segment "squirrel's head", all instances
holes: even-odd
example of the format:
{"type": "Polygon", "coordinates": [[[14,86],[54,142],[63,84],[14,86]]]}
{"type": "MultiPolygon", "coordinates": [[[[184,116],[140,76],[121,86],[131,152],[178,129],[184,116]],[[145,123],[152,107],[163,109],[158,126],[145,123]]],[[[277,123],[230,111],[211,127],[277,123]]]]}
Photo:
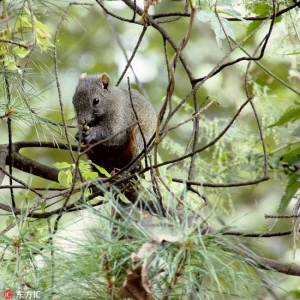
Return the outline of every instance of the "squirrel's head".
{"type": "Polygon", "coordinates": [[[85,73],[81,75],[73,97],[73,104],[75,111],[77,119],[79,125],[83,126],[87,126],[91,127],[99,124],[102,119],[105,118],[105,115],[109,114],[110,108],[109,102],[111,102],[112,83],[110,77],[105,73],[98,75],[88,75],[85,73]]]}

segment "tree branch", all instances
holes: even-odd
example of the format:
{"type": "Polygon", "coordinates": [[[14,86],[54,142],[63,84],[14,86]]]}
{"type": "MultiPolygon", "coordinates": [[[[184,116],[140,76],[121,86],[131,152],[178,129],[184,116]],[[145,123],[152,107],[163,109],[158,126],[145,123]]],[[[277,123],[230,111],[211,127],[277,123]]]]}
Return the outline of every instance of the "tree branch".
{"type": "Polygon", "coordinates": [[[254,263],[254,267],[257,267],[261,269],[270,271],[274,271],[288,275],[296,276],[300,276],[300,266],[294,263],[280,262],[277,260],[270,259],[261,257],[246,249],[242,249],[241,247],[231,247],[226,249],[226,251],[233,253],[234,253],[245,258],[250,259],[250,261],[246,260],[248,264],[253,266],[253,262],[254,263]]]}

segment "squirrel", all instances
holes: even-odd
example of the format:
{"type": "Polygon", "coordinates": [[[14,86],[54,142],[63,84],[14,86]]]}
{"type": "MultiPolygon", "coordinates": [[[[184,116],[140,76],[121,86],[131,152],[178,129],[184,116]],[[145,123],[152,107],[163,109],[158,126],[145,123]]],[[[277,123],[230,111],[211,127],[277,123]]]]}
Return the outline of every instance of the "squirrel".
{"type": "Polygon", "coordinates": [[[111,79],[106,73],[95,75],[88,75],[85,73],[81,75],[73,97],[73,104],[76,115],[78,131],[75,137],[80,143],[87,145],[97,144],[93,146],[87,152],[87,156],[95,164],[103,168],[110,173],[115,169],[121,169],[131,162],[144,148],[155,132],[157,119],[155,111],[153,107],[145,97],[135,90],[131,90],[113,85],[111,79]]]}

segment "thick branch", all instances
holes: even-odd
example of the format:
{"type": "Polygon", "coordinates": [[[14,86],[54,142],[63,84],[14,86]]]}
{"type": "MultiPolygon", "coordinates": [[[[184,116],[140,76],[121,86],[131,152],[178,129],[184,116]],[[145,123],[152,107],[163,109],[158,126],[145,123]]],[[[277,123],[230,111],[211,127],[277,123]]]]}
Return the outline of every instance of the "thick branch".
{"type": "MultiPolygon", "coordinates": [[[[45,142],[32,141],[26,142],[17,142],[12,144],[12,166],[20,170],[36,176],[38,176],[51,181],[57,181],[58,177],[58,170],[52,167],[47,166],[36,161],[30,159],[20,154],[19,152],[22,148],[41,147],[69,150],[65,144],[56,144],[45,142]]],[[[10,164],[8,150],[8,144],[0,145],[0,165],[4,170],[5,166],[10,164]]],[[[4,173],[0,171],[0,183],[2,183],[4,177],[4,173]]],[[[73,151],[77,151],[77,146],[71,146],[73,151]]]]}
{"type": "Polygon", "coordinates": [[[280,262],[276,260],[268,259],[257,256],[255,257],[259,268],[267,270],[272,270],[288,275],[296,276],[300,276],[300,266],[294,263],[290,263],[280,262]]]}
{"type": "Polygon", "coordinates": [[[13,156],[12,166],[20,170],[36,176],[42,177],[42,178],[53,181],[57,181],[58,180],[58,176],[59,170],[55,168],[47,166],[36,161],[34,161],[16,152],[13,152],[13,156]]]}
{"type": "Polygon", "coordinates": [[[251,265],[255,264],[254,267],[257,267],[261,269],[272,271],[274,271],[288,275],[296,276],[300,276],[300,266],[294,263],[281,262],[277,260],[270,259],[261,257],[248,250],[240,248],[232,248],[232,247],[225,250],[236,254],[245,258],[246,258],[251,260],[246,262],[251,265]]]}

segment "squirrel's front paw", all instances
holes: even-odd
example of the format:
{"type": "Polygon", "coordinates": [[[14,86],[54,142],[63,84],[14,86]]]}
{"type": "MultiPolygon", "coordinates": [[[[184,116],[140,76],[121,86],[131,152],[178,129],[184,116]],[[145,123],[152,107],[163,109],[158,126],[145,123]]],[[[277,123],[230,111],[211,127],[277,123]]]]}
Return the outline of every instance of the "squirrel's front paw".
{"type": "Polygon", "coordinates": [[[98,135],[97,128],[93,127],[90,127],[88,130],[84,131],[78,131],[75,136],[76,140],[82,143],[83,144],[92,144],[98,141],[99,140],[98,135]]]}

